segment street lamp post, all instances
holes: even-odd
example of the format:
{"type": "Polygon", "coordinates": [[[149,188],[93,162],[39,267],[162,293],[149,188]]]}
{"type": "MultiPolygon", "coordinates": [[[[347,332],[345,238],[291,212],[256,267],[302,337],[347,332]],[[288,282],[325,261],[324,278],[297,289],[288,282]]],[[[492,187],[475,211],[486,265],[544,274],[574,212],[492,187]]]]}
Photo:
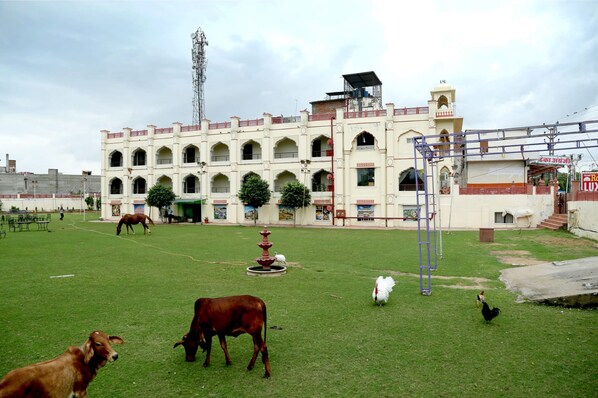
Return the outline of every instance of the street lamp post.
{"type": "MultiPolygon", "coordinates": [[[[306,178],[309,173],[310,175],[310,171],[309,166],[311,162],[309,159],[305,159],[300,161],[301,165],[301,172],[304,176],[303,181],[304,189],[303,193],[302,206],[304,203],[305,194],[306,186],[306,178]]],[[[303,206],[304,210],[303,211],[303,218],[302,223],[305,224],[305,215],[306,211],[305,206],[303,206]]]]}
{"type": "Polygon", "coordinates": [[[85,208],[86,204],[85,200],[86,182],[87,178],[83,178],[82,182],[83,186],[82,201],[81,205],[81,209],[83,213],[83,221],[85,221],[85,208]]]}
{"type": "Polygon", "coordinates": [[[205,186],[208,184],[204,184],[204,177],[203,177],[206,173],[207,163],[202,161],[197,161],[197,163],[200,169],[197,174],[200,176],[200,195],[201,193],[200,202],[200,222],[202,222],[207,218],[203,213],[203,206],[204,200],[207,200],[207,194],[203,193],[205,192],[205,186]]]}

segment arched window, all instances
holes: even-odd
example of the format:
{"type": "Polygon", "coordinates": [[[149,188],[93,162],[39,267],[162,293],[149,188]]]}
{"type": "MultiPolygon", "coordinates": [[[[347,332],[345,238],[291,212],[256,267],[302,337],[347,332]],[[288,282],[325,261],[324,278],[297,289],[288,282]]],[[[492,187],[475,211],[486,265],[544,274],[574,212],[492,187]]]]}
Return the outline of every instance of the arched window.
{"type": "Polygon", "coordinates": [[[438,98],[438,109],[448,108],[448,100],[446,96],[442,95],[438,98]]]}
{"type": "Polygon", "coordinates": [[[166,147],[161,147],[156,153],[156,165],[165,165],[172,164],[173,160],[172,151],[170,148],[166,147]]]}
{"type": "Polygon", "coordinates": [[[261,160],[261,147],[256,141],[250,140],[245,143],[242,147],[242,160],[261,160]]]}
{"type": "Polygon", "coordinates": [[[225,144],[220,142],[218,143],[212,147],[211,154],[211,161],[214,162],[225,162],[229,161],[230,157],[229,147],[225,144]]]}
{"type": "Polygon", "coordinates": [[[424,186],[422,177],[414,168],[410,168],[403,171],[399,178],[399,191],[416,191],[416,187],[419,190],[423,190],[424,186]]]}
{"type": "Polygon", "coordinates": [[[293,158],[298,158],[298,147],[295,141],[288,138],[284,138],[276,143],[274,150],[274,159],[293,158]]]}
{"type": "Polygon", "coordinates": [[[122,167],[123,165],[123,160],[122,153],[119,151],[115,151],[111,154],[110,159],[110,167],[122,167]]]}
{"type": "Polygon", "coordinates": [[[312,141],[312,152],[311,156],[315,158],[315,157],[319,157],[332,156],[332,149],[331,142],[329,138],[323,135],[321,135],[312,141]]]}
{"type": "Polygon", "coordinates": [[[358,135],[356,139],[357,143],[357,149],[360,150],[374,149],[375,145],[375,140],[373,135],[368,132],[364,131],[358,135]]]}
{"type": "Polygon", "coordinates": [[[146,192],[146,180],[143,178],[139,177],[134,180],[133,185],[133,194],[145,194],[146,192]]]}
{"type": "Polygon", "coordinates": [[[247,182],[247,180],[253,176],[255,176],[259,177],[260,176],[253,172],[248,172],[250,173],[245,174],[242,179],[241,184],[243,184],[247,182]]]}
{"type": "Polygon", "coordinates": [[[199,148],[194,145],[190,145],[183,149],[183,163],[195,163],[199,161],[200,160],[199,153],[199,148]]]}
{"type": "Polygon", "coordinates": [[[198,177],[194,175],[189,175],[183,179],[183,192],[191,194],[200,192],[200,186],[198,177]]]}
{"type": "Polygon", "coordinates": [[[332,175],[329,171],[325,170],[319,170],[313,174],[312,181],[312,192],[321,192],[332,191],[332,175]]]}
{"type": "Polygon", "coordinates": [[[170,187],[172,190],[172,179],[169,177],[165,175],[164,175],[159,178],[158,177],[157,183],[165,187],[170,187]]]}
{"type": "Polygon", "coordinates": [[[443,194],[450,194],[451,178],[451,174],[448,168],[447,167],[443,167],[440,171],[439,177],[440,179],[440,193],[443,194]]]}
{"type": "Polygon", "coordinates": [[[274,182],[274,191],[277,192],[282,192],[282,190],[283,186],[290,182],[299,182],[295,174],[294,174],[286,170],[277,175],[277,176],[274,182]]]}
{"type": "Polygon", "coordinates": [[[226,175],[219,173],[212,180],[212,187],[211,192],[214,193],[229,193],[230,191],[230,183],[229,179],[226,175]]]}
{"type": "Polygon", "coordinates": [[[440,142],[441,142],[439,150],[442,155],[450,155],[450,140],[449,135],[447,131],[443,129],[440,134],[440,142]]]}
{"type": "Polygon", "coordinates": [[[142,149],[138,149],[133,152],[133,166],[145,166],[146,164],[146,152],[142,149]]]}
{"type": "Polygon", "coordinates": [[[123,194],[123,186],[122,181],[118,178],[114,178],[110,183],[110,194],[113,195],[119,195],[123,194]]]}

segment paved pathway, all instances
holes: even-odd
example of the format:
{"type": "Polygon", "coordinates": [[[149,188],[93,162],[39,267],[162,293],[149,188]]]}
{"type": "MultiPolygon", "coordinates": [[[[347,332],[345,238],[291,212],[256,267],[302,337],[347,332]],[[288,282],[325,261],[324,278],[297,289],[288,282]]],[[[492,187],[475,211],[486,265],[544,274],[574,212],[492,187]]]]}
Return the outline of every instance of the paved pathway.
{"type": "Polygon", "coordinates": [[[502,270],[500,278],[505,284],[508,289],[519,292],[521,302],[526,300],[578,307],[598,307],[598,257],[592,257],[581,259],[546,263],[528,266],[511,268],[502,270]]]}

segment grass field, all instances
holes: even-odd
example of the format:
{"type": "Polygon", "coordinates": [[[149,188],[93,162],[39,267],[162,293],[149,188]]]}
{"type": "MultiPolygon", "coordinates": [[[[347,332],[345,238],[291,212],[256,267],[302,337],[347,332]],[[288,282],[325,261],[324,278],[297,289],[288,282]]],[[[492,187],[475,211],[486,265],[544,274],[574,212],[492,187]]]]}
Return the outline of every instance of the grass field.
{"type": "Polygon", "coordinates": [[[88,390],[91,397],[423,397],[598,397],[598,312],[516,302],[516,294],[508,291],[498,279],[501,269],[510,267],[498,261],[498,252],[515,253],[544,262],[598,255],[595,241],[580,239],[561,231],[495,231],[495,243],[479,243],[478,231],[443,233],[443,257],[434,275],[432,296],[419,294],[417,235],[415,231],[270,227],[272,250],[287,255],[289,273],[278,278],[250,277],[244,271],[261,256],[259,227],[172,224],[152,227],[152,235],[115,235],[115,224],[84,221],[77,215],[68,214],[64,221],[52,220],[49,232],[9,232],[0,242],[0,376],[12,369],[57,356],[70,345],[81,345],[91,330],[100,329],[123,338],[126,344],[117,347],[121,359],[103,368],[88,390]],[[250,294],[261,297],[268,305],[267,339],[273,376],[266,380],[260,357],[253,372],[245,370],[253,349],[249,335],[227,339],[233,364],[226,368],[222,351],[214,339],[211,366],[204,370],[202,354],[195,363],[184,362],[184,349],[172,346],[189,329],[195,298],[250,294]],[[392,274],[398,283],[385,307],[373,306],[371,294],[376,276],[392,274]],[[489,305],[501,307],[501,315],[487,325],[474,301],[479,289],[484,288],[489,305]],[[70,273],[73,277],[49,278],[70,273]]]}

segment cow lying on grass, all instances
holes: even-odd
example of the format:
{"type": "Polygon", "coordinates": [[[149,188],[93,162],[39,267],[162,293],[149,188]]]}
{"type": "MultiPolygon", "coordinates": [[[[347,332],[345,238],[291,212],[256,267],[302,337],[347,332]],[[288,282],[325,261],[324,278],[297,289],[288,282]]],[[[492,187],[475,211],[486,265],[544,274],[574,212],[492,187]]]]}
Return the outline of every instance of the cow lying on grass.
{"type": "Polygon", "coordinates": [[[224,353],[227,367],[232,363],[227,348],[225,336],[231,336],[236,337],[241,334],[248,333],[253,337],[254,349],[253,355],[247,367],[248,371],[253,369],[258,353],[261,352],[263,362],[265,366],[265,372],[264,377],[268,378],[270,374],[270,366],[266,341],[267,320],[266,305],[260,298],[245,295],[243,296],[233,296],[218,298],[201,298],[196,301],[194,316],[188,333],[184,335],[181,341],[175,343],[174,348],[182,344],[185,349],[186,360],[190,362],[195,361],[196,354],[199,346],[207,353],[203,366],[209,366],[212,341],[212,336],[217,335],[224,353]],[[264,336],[263,341],[261,336],[262,326],[264,330],[264,336]]]}
{"type": "Polygon", "coordinates": [[[109,336],[102,331],[93,331],[81,347],[71,346],[61,355],[51,360],[31,365],[10,371],[0,382],[0,398],[70,398],[74,396],[78,398],[87,398],[87,387],[97,374],[98,370],[108,362],[114,362],[118,357],[118,353],[112,348],[111,344],[122,344],[123,340],[117,336],[109,336]]]}

